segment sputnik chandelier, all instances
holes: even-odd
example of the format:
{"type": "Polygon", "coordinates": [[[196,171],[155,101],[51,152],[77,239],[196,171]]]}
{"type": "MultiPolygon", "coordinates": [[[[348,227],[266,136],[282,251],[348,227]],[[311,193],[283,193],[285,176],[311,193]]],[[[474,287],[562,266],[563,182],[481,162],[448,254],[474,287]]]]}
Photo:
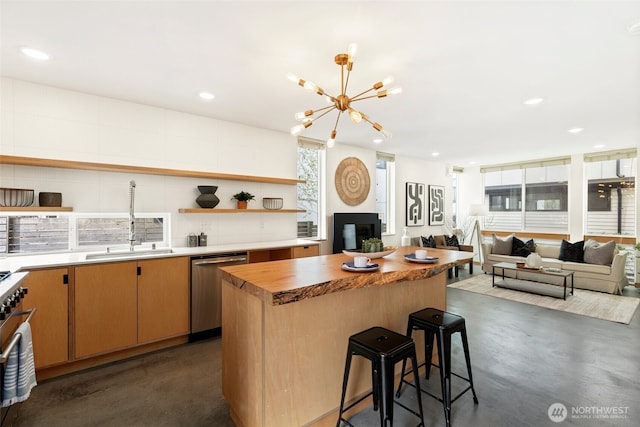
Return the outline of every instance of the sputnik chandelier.
{"type": "Polygon", "coordinates": [[[392,135],[378,123],[372,121],[366,114],[351,107],[354,102],[376,97],[381,98],[391,95],[401,93],[401,88],[387,89],[381,90],[393,82],[393,78],[389,77],[375,84],[370,88],[352,97],[346,94],[350,73],[352,69],[357,46],[353,42],[348,49],[348,53],[340,53],[335,56],[335,63],[341,67],[341,93],[337,96],[331,96],[312,82],[301,79],[291,73],[287,74],[288,79],[306,89],[324,97],[329,105],[325,107],[296,113],[295,118],[303,123],[291,128],[291,134],[295,136],[312,125],[314,121],[334,110],[339,110],[333,129],[327,142],[328,147],[334,147],[337,132],[337,127],[342,113],[348,112],[352,122],[358,124],[363,120],[372,125],[374,129],[381,133],[386,140],[392,135]],[[378,92],[365,96],[372,91],[378,92]],[[315,118],[313,114],[319,114],[315,118]]]}

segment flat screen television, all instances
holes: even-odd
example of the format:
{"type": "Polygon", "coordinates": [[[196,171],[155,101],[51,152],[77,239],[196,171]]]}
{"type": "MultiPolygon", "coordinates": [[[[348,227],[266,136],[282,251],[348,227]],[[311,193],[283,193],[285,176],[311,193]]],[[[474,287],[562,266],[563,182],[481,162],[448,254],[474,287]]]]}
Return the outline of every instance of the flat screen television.
{"type": "Polygon", "coordinates": [[[377,213],[334,213],[333,218],[333,253],[339,253],[343,250],[361,250],[362,246],[362,241],[371,238],[381,238],[381,221],[377,213]]]}

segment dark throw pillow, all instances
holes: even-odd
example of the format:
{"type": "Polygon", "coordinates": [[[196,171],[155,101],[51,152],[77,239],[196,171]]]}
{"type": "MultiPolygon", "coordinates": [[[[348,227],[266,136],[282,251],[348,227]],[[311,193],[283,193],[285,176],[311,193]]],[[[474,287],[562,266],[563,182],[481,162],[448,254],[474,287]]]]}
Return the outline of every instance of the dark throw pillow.
{"type": "Polygon", "coordinates": [[[450,237],[445,235],[444,237],[445,241],[445,246],[454,246],[459,248],[459,242],[457,236],[455,235],[450,236],[450,237]]]}
{"type": "Polygon", "coordinates": [[[526,257],[535,251],[535,244],[533,238],[525,242],[514,236],[512,242],[512,246],[511,255],[514,256],[526,257]]]}
{"type": "Polygon", "coordinates": [[[428,238],[423,236],[421,236],[422,246],[425,247],[432,248],[436,248],[436,242],[432,234],[428,238]]]}
{"type": "Polygon", "coordinates": [[[614,254],[616,246],[615,241],[611,240],[606,243],[601,244],[589,238],[584,245],[584,262],[586,263],[610,266],[613,262],[614,254]]]}
{"type": "Polygon", "coordinates": [[[573,262],[584,263],[584,241],[581,241],[573,243],[563,240],[561,244],[560,252],[559,256],[559,260],[573,262]]]}
{"type": "Polygon", "coordinates": [[[493,242],[491,254],[507,255],[511,255],[513,240],[513,234],[508,236],[504,238],[501,238],[493,234],[493,242]]]}

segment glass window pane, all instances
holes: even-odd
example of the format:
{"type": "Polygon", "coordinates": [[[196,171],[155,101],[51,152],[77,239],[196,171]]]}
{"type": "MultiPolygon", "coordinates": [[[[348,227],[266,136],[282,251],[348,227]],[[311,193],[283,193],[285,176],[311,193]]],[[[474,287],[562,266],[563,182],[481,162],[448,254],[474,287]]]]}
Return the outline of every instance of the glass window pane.
{"type": "Polygon", "coordinates": [[[635,228],[636,216],[635,178],[637,170],[637,158],[609,160],[586,163],[587,197],[586,234],[592,234],[634,236],[636,232],[635,228]]]}
{"type": "Polygon", "coordinates": [[[302,146],[298,146],[298,152],[297,171],[298,179],[307,181],[303,184],[298,184],[297,189],[297,207],[307,212],[297,214],[297,236],[302,238],[307,237],[319,237],[320,216],[321,208],[321,186],[322,162],[321,151],[318,147],[302,146]]]}

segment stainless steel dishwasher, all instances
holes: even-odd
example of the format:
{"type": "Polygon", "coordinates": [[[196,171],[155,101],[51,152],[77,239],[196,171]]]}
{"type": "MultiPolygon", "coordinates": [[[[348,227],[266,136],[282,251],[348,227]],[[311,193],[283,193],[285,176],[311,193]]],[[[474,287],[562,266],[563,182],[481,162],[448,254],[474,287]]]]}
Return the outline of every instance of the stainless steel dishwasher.
{"type": "Polygon", "coordinates": [[[191,257],[191,333],[190,340],[195,340],[221,334],[221,281],[219,267],[247,263],[247,252],[238,252],[195,257],[191,257]]]}

